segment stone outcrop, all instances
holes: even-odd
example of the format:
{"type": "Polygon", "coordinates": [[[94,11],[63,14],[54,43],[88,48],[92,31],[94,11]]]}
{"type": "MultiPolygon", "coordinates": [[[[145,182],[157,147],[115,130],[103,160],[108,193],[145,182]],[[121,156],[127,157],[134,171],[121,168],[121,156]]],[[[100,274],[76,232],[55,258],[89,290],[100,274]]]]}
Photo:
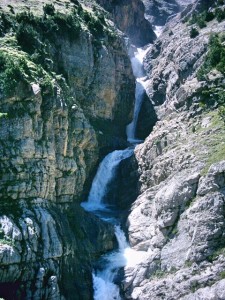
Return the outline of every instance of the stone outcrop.
{"type": "MultiPolygon", "coordinates": [[[[191,25],[180,21],[184,16],[184,12],[167,24],[162,34],[150,48],[145,58],[145,68],[148,74],[147,93],[154,106],[159,120],[143,144],[138,145],[135,150],[140,178],[140,195],[132,205],[130,214],[127,221],[129,241],[134,249],[141,251],[146,251],[146,258],[134,268],[125,268],[125,278],[123,282],[123,288],[126,299],[223,299],[224,279],[224,237],[225,221],[224,217],[225,185],[225,161],[224,144],[225,130],[223,121],[218,112],[217,106],[211,107],[207,110],[201,104],[201,93],[206,85],[219,85],[214,76],[208,75],[209,81],[197,81],[197,71],[202,64],[206,53],[210,34],[223,32],[224,22],[219,23],[214,19],[204,29],[199,29],[199,35],[194,38],[190,38],[191,25]]],[[[198,1],[198,9],[204,5],[204,1],[198,1]]]]}
{"type": "Polygon", "coordinates": [[[118,1],[110,0],[98,0],[96,1],[110,13],[115,23],[121,31],[122,31],[130,38],[131,42],[137,46],[143,46],[153,41],[156,37],[151,25],[144,17],[144,8],[143,3],[139,0],[131,0],[133,1],[127,0],[118,1]]]}
{"type": "Polygon", "coordinates": [[[195,0],[165,0],[142,0],[145,6],[145,13],[146,17],[152,25],[157,26],[164,26],[168,19],[184,9],[187,6],[195,2],[195,0]]]}

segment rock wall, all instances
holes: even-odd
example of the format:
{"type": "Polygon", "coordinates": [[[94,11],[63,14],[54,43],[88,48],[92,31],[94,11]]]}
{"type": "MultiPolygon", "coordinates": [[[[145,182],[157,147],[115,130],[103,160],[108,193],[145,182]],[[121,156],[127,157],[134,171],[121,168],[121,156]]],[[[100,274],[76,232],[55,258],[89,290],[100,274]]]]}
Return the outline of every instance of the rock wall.
{"type": "MultiPolygon", "coordinates": [[[[59,25],[57,34],[53,34],[49,40],[43,68],[35,63],[32,54],[27,54],[23,45],[19,48],[12,28],[11,38],[15,42],[6,44],[0,51],[1,58],[0,151],[0,199],[0,265],[0,298],[9,299],[90,299],[92,295],[92,262],[104,252],[114,247],[114,233],[113,228],[83,211],[79,205],[85,192],[84,186],[88,184],[100,158],[100,154],[106,144],[109,150],[118,147],[119,142],[114,142],[113,137],[125,145],[125,125],[130,122],[134,91],[134,79],[124,43],[116,31],[111,36],[109,31],[102,32],[101,43],[96,44],[96,37],[88,28],[87,24],[83,22],[79,36],[73,39],[59,25]],[[7,95],[4,88],[8,86],[8,77],[13,83],[7,95]],[[8,61],[13,61],[9,66],[8,61]]],[[[33,27],[27,32],[37,36],[42,46],[48,37],[44,32],[40,31],[41,22],[51,20],[50,16],[36,20],[31,14],[21,15],[28,28],[33,27]]],[[[0,38],[4,43],[11,35],[7,32],[0,38]]],[[[98,20],[93,11],[93,20],[98,20]]],[[[83,11],[90,10],[83,6],[83,11]]],[[[59,14],[60,21],[64,17],[59,14]]]]}
{"type": "Polygon", "coordinates": [[[153,41],[156,37],[151,25],[144,17],[144,6],[140,0],[131,0],[133,1],[125,0],[120,1],[110,0],[111,1],[103,0],[98,0],[97,2],[108,11],[110,12],[114,21],[117,25],[119,29],[125,33],[130,39],[133,44],[140,47],[145,45],[153,41]]]}
{"type": "Polygon", "coordinates": [[[152,25],[157,26],[164,26],[170,16],[174,15],[183,10],[186,6],[195,2],[195,0],[184,0],[186,1],[180,0],[141,0],[144,4],[145,8],[145,14],[147,19],[152,25]]]}
{"type": "MultiPolygon", "coordinates": [[[[208,80],[197,80],[197,71],[204,61],[208,46],[209,37],[213,33],[223,33],[224,21],[219,23],[215,19],[211,21],[201,30],[198,26],[199,35],[193,38],[189,37],[192,25],[180,20],[185,17],[183,13],[167,24],[162,34],[149,51],[145,59],[145,68],[148,74],[148,85],[147,92],[155,108],[159,120],[143,144],[138,145],[135,150],[140,178],[140,195],[131,207],[131,211],[127,222],[129,239],[132,246],[137,250],[146,252],[146,259],[140,264],[133,268],[125,268],[125,276],[123,287],[126,299],[224,299],[224,276],[223,272],[225,264],[224,239],[225,163],[224,140],[225,134],[224,121],[218,112],[219,108],[216,104],[207,108],[202,105],[202,92],[206,86],[220,87],[224,77],[221,73],[217,74],[215,70],[207,76],[208,80]]],[[[204,1],[199,1],[192,9],[203,9],[204,1]]]]}

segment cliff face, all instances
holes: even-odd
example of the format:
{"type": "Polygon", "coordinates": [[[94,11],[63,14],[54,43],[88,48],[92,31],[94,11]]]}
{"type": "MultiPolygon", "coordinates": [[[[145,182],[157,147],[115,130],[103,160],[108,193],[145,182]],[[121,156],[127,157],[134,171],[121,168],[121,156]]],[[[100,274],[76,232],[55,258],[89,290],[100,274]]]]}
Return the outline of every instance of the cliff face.
{"type": "Polygon", "coordinates": [[[119,1],[109,0],[111,1],[103,0],[96,1],[110,13],[115,23],[121,31],[122,31],[130,38],[131,42],[137,46],[143,46],[153,41],[156,37],[151,25],[144,17],[144,6],[140,0],[131,0],[133,1],[125,0],[119,1]]]}
{"type": "MultiPolygon", "coordinates": [[[[154,127],[152,132],[142,145],[136,146],[135,153],[139,168],[141,194],[131,207],[131,212],[128,218],[129,241],[135,249],[146,251],[147,255],[146,259],[136,267],[125,270],[124,290],[128,299],[208,299],[209,295],[215,299],[224,299],[225,284],[223,271],[225,266],[224,245],[224,231],[225,221],[224,217],[225,185],[225,153],[224,140],[225,134],[223,108],[225,102],[220,100],[216,94],[220,91],[224,96],[224,65],[217,66],[212,57],[219,45],[219,38],[209,38],[213,34],[222,34],[224,26],[224,21],[217,21],[215,17],[205,23],[205,27],[201,28],[196,24],[189,26],[191,17],[186,20],[184,12],[167,24],[162,34],[148,52],[145,59],[145,68],[149,77],[147,92],[156,110],[159,120],[154,127]],[[191,34],[193,25],[199,31],[193,38],[191,34]]],[[[205,9],[205,1],[199,1],[190,9],[186,10],[186,15],[190,11],[196,13],[205,9]]]]}
{"type": "Polygon", "coordinates": [[[146,17],[152,25],[161,26],[163,26],[166,22],[168,18],[172,15],[176,14],[189,4],[193,3],[195,1],[193,0],[184,0],[186,1],[178,0],[142,0],[145,6],[145,11],[146,17]]]}
{"type": "Polygon", "coordinates": [[[85,184],[96,167],[100,152],[107,146],[110,150],[124,141],[125,126],[130,120],[133,102],[134,82],[131,68],[122,38],[110,26],[105,19],[98,16],[89,8],[77,4],[67,18],[56,10],[46,12],[44,17],[26,13],[14,15],[1,14],[0,83],[1,88],[0,121],[0,159],[1,173],[0,194],[1,198],[0,233],[0,296],[9,299],[90,299],[92,292],[92,261],[102,253],[112,248],[114,243],[113,230],[109,225],[100,223],[96,218],[88,215],[79,207],[85,184]]]}

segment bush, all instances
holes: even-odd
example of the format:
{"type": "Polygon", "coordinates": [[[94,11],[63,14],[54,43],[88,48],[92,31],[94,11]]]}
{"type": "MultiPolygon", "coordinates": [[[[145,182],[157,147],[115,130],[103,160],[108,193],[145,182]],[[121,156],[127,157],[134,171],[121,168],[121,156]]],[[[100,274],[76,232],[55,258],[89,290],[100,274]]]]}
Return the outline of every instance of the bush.
{"type": "Polygon", "coordinates": [[[190,37],[193,38],[194,38],[199,35],[199,34],[198,30],[194,27],[192,27],[190,31],[190,37]]]}
{"type": "Polygon", "coordinates": [[[0,36],[4,36],[6,32],[7,32],[12,28],[14,28],[14,20],[8,15],[10,14],[6,14],[2,12],[0,14],[0,36]]]}
{"type": "Polygon", "coordinates": [[[224,20],[225,18],[225,10],[223,9],[217,8],[215,11],[216,18],[218,22],[220,22],[224,20]]]}
{"type": "Polygon", "coordinates": [[[55,6],[54,8],[53,4],[45,4],[47,5],[43,6],[43,10],[45,15],[49,15],[53,16],[55,13],[55,6]]]}
{"type": "Polygon", "coordinates": [[[220,107],[219,108],[219,115],[223,121],[225,125],[225,105],[224,105],[220,107]]]}
{"type": "Polygon", "coordinates": [[[207,11],[205,14],[205,21],[208,22],[214,19],[215,17],[213,13],[214,12],[207,11]]]}
{"type": "Polygon", "coordinates": [[[197,25],[201,28],[207,27],[206,26],[206,25],[205,21],[201,18],[199,20],[198,18],[197,25]]]}
{"type": "Polygon", "coordinates": [[[221,72],[221,73],[225,74],[225,49],[223,45],[221,43],[220,39],[218,35],[214,35],[210,37],[209,45],[209,49],[205,59],[204,63],[199,70],[198,69],[197,76],[198,80],[204,80],[207,73],[214,68],[221,72]]]}
{"type": "Polygon", "coordinates": [[[7,96],[12,94],[15,88],[15,87],[19,81],[28,82],[28,79],[31,75],[30,71],[27,65],[27,63],[24,57],[16,57],[12,55],[7,55],[4,51],[0,51],[0,85],[1,89],[7,96]]]}
{"type": "Polygon", "coordinates": [[[18,26],[18,28],[16,32],[16,37],[19,44],[22,48],[25,51],[31,54],[32,53],[38,48],[40,47],[39,35],[32,25],[27,24],[23,22],[18,26]]]}

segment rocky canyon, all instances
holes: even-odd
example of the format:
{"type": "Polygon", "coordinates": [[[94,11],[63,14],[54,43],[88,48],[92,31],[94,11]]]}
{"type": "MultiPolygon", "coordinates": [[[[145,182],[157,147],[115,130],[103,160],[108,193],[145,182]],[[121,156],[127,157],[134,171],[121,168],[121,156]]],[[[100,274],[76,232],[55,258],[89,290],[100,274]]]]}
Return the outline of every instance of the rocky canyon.
{"type": "Polygon", "coordinates": [[[175,1],[159,0],[35,0],[29,1],[1,0],[0,5],[0,298],[7,300],[19,299],[80,300],[118,300],[122,299],[151,300],[198,300],[225,300],[225,45],[225,4],[223,0],[211,1],[199,0],[175,1]],[[101,276],[107,268],[113,275],[110,282],[104,282],[101,276]],[[132,254],[132,264],[126,255],[126,251],[132,254]],[[129,124],[133,124],[131,137],[129,124]],[[104,210],[104,217],[98,212],[104,210]]]}

